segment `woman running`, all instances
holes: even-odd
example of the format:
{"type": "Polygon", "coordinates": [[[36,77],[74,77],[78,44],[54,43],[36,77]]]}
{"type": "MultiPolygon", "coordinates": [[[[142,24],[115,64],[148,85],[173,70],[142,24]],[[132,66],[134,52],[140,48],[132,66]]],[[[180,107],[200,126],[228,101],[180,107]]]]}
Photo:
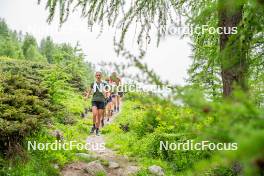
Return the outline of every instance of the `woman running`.
{"type": "Polygon", "coordinates": [[[121,79],[118,77],[116,72],[113,72],[110,77],[110,81],[113,85],[114,83],[115,89],[112,97],[115,99],[113,100],[114,106],[114,110],[115,112],[119,112],[120,100],[120,95],[122,95],[122,93],[118,90],[118,86],[121,85],[121,79]]]}
{"type": "Polygon", "coordinates": [[[91,84],[90,89],[89,88],[87,95],[86,93],[86,98],[88,98],[91,94],[93,90],[92,103],[92,107],[93,121],[93,125],[90,132],[92,135],[96,130],[96,135],[99,135],[99,129],[101,120],[103,116],[103,112],[105,107],[105,100],[106,94],[105,89],[106,83],[101,80],[102,74],[101,72],[97,71],[95,75],[96,76],[96,80],[95,82],[91,84]]]}
{"type": "Polygon", "coordinates": [[[109,119],[112,115],[112,101],[111,92],[111,88],[109,83],[109,79],[106,80],[106,81],[109,86],[108,90],[107,88],[106,91],[106,103],[105,112],[107,119],[108,122],[109,120],[109,119]]]}

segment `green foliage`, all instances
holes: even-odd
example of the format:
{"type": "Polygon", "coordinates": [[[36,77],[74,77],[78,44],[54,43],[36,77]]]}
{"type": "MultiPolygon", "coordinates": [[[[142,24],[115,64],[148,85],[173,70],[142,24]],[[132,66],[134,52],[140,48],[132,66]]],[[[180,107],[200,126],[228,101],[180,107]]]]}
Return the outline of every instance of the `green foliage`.
{"type": "Polygon", "coordinates": [[[35,141],[39,143],[55,142],[55,138],[51,136],[52,130],[60,130],[63,134],[64,140],[68,141],[85,142],[91,123],[91,119],[88,120],[80,119],[80,115],[87,103],[83,100],[81,92],[70,83],[71,75],[66,72],[60,65],[45,65],[39,62],[34,62],[22,60],[17,60],[1,57],[0,76],[1,80],[0,89],[0,116],[1,121],[0,125],[1,137],[0,175],[59,175],[59,169],[61,167],[68,162],[76,159],[75,156],[77,149],[66,151],[62,150],[58,151],[54,151],[50,150],[46,151],[24,151],[27,147],[27,141],[35,141]],[[12,152],[12,158],[8,160],[2,161],[2,157],[6,158],[6,154],[11,155],[12,152]],[[58,165],[59,168],[54,168],[54,165],[58,165]],[[7,154],[2,152],[7,150],[7,154]]]}
{"type": "Polygon", "coordinates": [[[55,46],[54,42],[53,42],[51,37],[49,35],[49,37],[42,39],[40,45],[40,51],[42,55],[46,57],[48,62],[51,63],[56,63],[53,61],[54,57],[55,48],[54,44],[55,46]]]}
{"type": "Polygon", "coordinates": [[[0,36],[4,37],[8,37],[9,33],[9,29],[6,23],[3,19],[0,19],[0,36]]]}
{"type": "MultiPolygon", "coordinates": [[[[63,167],[67,162],[77,160],[74,154],[78,151],[75,149],[72,150],[30,150],[27,152],[26,159],[24,158],[18,157],[14,160],[7,160],[0,163],[5,167],[0,167],[0,175],[20,175],[25,176],[32,175],[36,176],[40,175],[47,176],[53,175],[54,176],[59,175],[59,169],[63,167]],[[56,165],[58,168],[53,167],[56,165]]],[[[86,136],[80,135],[81,129],[79,129],[78,125],[74,126],[66,126],[57,124],[57,128],[64,132],[65,136],[65,140],[72,141],[83,142],[86,136]]],[[[28,148],[28,141],[32,142],[35,141],[38,143],[51,143],[56,142],[55,137],[51,136],[47,128],[42,130],[34,134],[29,137],[27,137],[23,143],[24,148],[28,148]]],[[[79,120],[81,121],[79,123],[85,124],[87,122],[79,120]]]]}
{"type": "Polygon", "coordinates": [[[218,101],[207,101],[201,92],[186,89],[184,92],[184,100],[185,106],[177,106],[167,101],[154,97],[149,96],[128,94],[122,108],[121,114],[117,118],[114,124],[108,126],[103,131],[108,137],[108,145],[122,153],[132,156],[136,156],[143,166],[147,167],[154,164],[162,166],[166,171],[166,175],[197,175],[201,174],[218,175],[237,175],[237,172],[241,172],[247,175],[260,175],[261,167],[253,163],[263,161],[263,155],[261,151],[263,148],[263,118],[264,110],[256,107],[253,102],[249,100],[247,96],[240,92],[235,93],[232,100],[218,101]],[[160,141],[168,141],[168,143],[174,143],[185,142],[192,139],[194,142],[209,141],[216,143],[238,143],[238,150],[229,151],[191,150],[160,150],[160,141]],[[125,124],[128,123],[130,131],[125,133],[119,128],[119,124],[125,124]]]}
{"type": "Polygon", "coordinates": [[[40,84],[42,75],[39,71],[44,68],[44,65],[39,64],[35,63],[31,63],[22,61],[13,61],[10,59],[1,58],[0,73],[1,71],[0,81],[1,85],[0,100],[0,124],[1,138],[0,147],[1,151],[6,151],[12,152],[12,147],[17,143],[19,144],[23,138],[29,135],[33,132],[39,129],[41,124],[47,119],[51,118],[52,112],[50,97],[48,93],[48,89],[40,84]],[[6,145],[6,141],[10,141],[8,145],[6,145]]]}
{"type": "Polygon", "coordinates": [[[103,172],[100,172],[96,173],[96,176],[105,176],[107,175],[103,172]]]}
{"type": "Polygon", "coordinates": [[[64,140],[68,141],[85,142],[92,119],[87,120],[81,119],[80,115],[87,106],[87,102],[83,100],[83,91],[92,80],[92,68],[90,64],[84,61],[84,55],[78,44],[74,47],[68,44],[57,44],[53,43],[51,38],[44,39],[41,43],[40,50],[34,36],[27,34],[24,37],[21,32],[19,34],[10,30],[4,21],[0,20],[0,134],[0,175],[41,175],[45,176],[54,175],[59,175],[59,169],[69,161],[76,160],[75,155],[77,149],[67,151],[61,150],[57,151],[47,150],[26,151],[27,147],[27,141],[35,141],[39,143],[55,142],[56,138],[52,136],[54,130],[60,130],[63,134],[64,140]],[[12,59],[5,56],[13,57],[12,59]],[[58,168],[53,167],[58,165],[58,168]]]}
{"type": "Polygon", "coordinates": [[[1,47],[0,54],[1,56],[5,56],[15,58],[20,59],[24,57],[22,52],[18,44],[10,39],[9,37],[4,39],[3,40],[0,36],[1,40],[0,38],[0,49],[1,47]]]}
{"type": "Polygon", "coordinates": [[[38,45],[35,38],[31,35],[27,34],[26,35],[24,38],[23,45],[22,43],[22,48],[24,55],[27,60],[38,61],[44,62],[48,60],[42,56],[38,49],[38,45]]]}
{"type": "MultiPolygon", "coordinates": [[[[181,25],[180,16],[185,16],[188,25],[199,27],[206,24],[210,27],[218,27],[221,23],[229,20],[234,13],[241,13],[242,17],[235,26],[239,28],[237,35],[233,35],[224,45],[219,45],[219,35],[207,32],[200,34],[192,34],[194,53],[194,61],[189,71],[191,86],[184,87],[179,96],[184,102],[182,106],[178,106],[169,101],[157,97],[142,95],[127,95],[122,111],[115,123],[105,128],[102,132],[108,135],[110,146],[130,156],[137,156],[142,164],[146,167],[154,163],[166,169],[166,175],[263,175],[263,164],[264,160],[263,151],[264,144],[263,105],[263,2],[254,0],[224,1],[195,0],[179,1],[166,0],[162,1],[152,1],[138,0],[128,5],[124,0],[98,1],[47,0],[47,8],[50,12],[49,23],[53,19],[58,5],[59,9],[60,24],[65,23],[72,8],[81,8],[83,16],[88,18],[89,25],[100,24],[102,30],[106,20],[110,26],[115,25],[121,31],[119,41],[114,39],[116,52],[126,58],[146,74],[148,80],[160,84],[160,78],[139,60],[145,55],[143,44],[149,45],[153,26],[156,30],[158,41],[164,35],[171,24],[181,25]],[[238,151],[204,151],[160,150],[160,141],[177,142],[184,142],[191,139],[195,142],[206,140],[214,142],[238,142],[238,151]],[[239,86],[235,85],[229,87],[238,89],[225,100],[220,99],[224,71],[229,68],[231,72],[229,81],[234,82],[243,87],[250,87],[246,94],[239,91],[239,86]],[[137,57],[125,50],[125,37],[129,32],[131,24],[139,24],[140,28],[135,31],[141,54],[137,57]],[[124,133],[118,125],[128,123],[131,131],[124,133]],[[120,13],[124,15],[119,18],[120,13]],[[203,93],[196,90],[201,89],[203,93]]],[[[57,128],[64,132],[66,139],[83,138],[87,131],[90,121],[81,120],[77,117],[86,105],[80,94],[91,80],[91,65],[84,63],[84,55],[77,44],[74,48],[68,44],[54,44],[51,38],[43,39],[39,50],[35,37],[27,34],[22,43],[16,33],[10,30],[2,20],[0,26],[0,55],[37,61],[45,61],[46,57],[51,65],[47,67],[37,63],[11,62],[1,58],[5,62],[0,76],[0,113],[1,147],[4,148],[6,141],[10,140],[10,136],[16,136],[15,142],[19,142],[26,136],[38,129],[43,119],[50,118],[49,111],[58,107],[61,109],[53,117],[53,128],[57,128]]],[[[0,156],[0,167],[4,167],[3,173],[28,175],[28,170],[39,175],[56,175],[57,170],[51,168],[48,160],[62,165],[72,158],[72,153],[54,153],[50,151],[46,154],[41,152],[31,153],[32,158],[25,168],[12,166],[9,172],[0,156]],[[39,164],[42,170],[35,170],[39,164]],[[43,163],[39,160],[44,158],[43,163]]],[[[38,141],[52,141],[47,134],[36,137],[38,141]]],[[[145,167],[138,175],[149,175],[145,167]]]]}
{"type": "Polygon", "coordinates": [[[40,61],[45,62],[46,60],[39,52],[35,46],[31,45],[29,47],[24,54],[25,58],[30,59],[30,58],[34,61],[40,61]]]}
{"type": "MultiPolygon", "coordinates": [[[[128,66],[135,66],[149,77],[145,79],[157,83],[161,83],[160,78],[140,60],[146,53],[146,49],[152,38],[150,34],[155,33],[154,38],[157,38],[157,44],[159,44],[160,38],[167,35],[173,24],[174,28],[183,26],[193,28],[197,27],[201,28],[204,25],[208,25],[208,28],[227,27],[237,27],[238,34],[227,35],[216,33],[212,34],[209,30],[195,32],[188,35],[192,39],[194,51],[193,58],[193,63],[189,71],[190,77],[189,81],[196,87],[206,89],[208,98],[215,99],[219,98],[222,92],[228,97],[235,86],[239,86],[247,91],[248,85],[249,77],[256,77],[256,72],[263,70],[263,19],[263,9],[264,3],[259,0],[231,0],[227,1],[195,0],[181,0],[177,1],[171,0],[157,1],[153,0],[149,1],[143,0],[138,0],[130,2],[123,0],[108,0],[91,1],[85,0],[81,1],[63,0],[56,0],[52,1],[46,0],[46,7],[49,12],[48,23],[52,22],[58,10],[60,25],[66,22],[70,14],[76,9],[80,9],[83,17],[87,18],[89,28],[98,23],[101,27],[100,33],[102,32],[106,23],[112,27],[116,27],[119,35],[114,37],[115,51],[127,59],[132,63],[128,66]],[[137,41],[139,48],[139,57],[126,50],[125,39],[130,33],[134,33],[137,37],[137,41]]],[[[139,80],[142,80],[142,75],[137,75],[139,80]]],[[[179,35],[183,37],[187,35],[184,34],[179,35]]],[[[39,0],[39,3],[43,1],[39,0]]]]}
{"type": "MultiPolygon", "coordinates": [[[[36,47],[37,47],[37,42],[35,38],[33,38],[35,37],[27,33],[24,38],[22,48],[24,55],[31,46],[36,47]]],[[[26,58],[29,59],[31,58],[26,58]]]]}
{"type": "MultiPolygon", "coordinates": [[[[41,45],[41,51],[48,59],[49,63],[57,64],[57,66],[51,74],[49,79],[53,79],[52,83],[58,79],[58,84],[60,84],[65,81],[72,85],[73,87],[78,89],[80,91],[84,91],[86,88],[88,84],[92,79],[93,77],[92,72],[92,68],[90,64],[84,61],[84,55],[78,44],[74,47],[68,44],[65,44],[55,45],[49,37],[45,40],[42,40],[41,45]]],[[[57,88],[53,88],[54,90],[57,88]]]]}
{"type": "MultiPolygon", "coordinates": [[[[238,25],[231,25],[237,27],[237,34],[230,35],[230,38],[224,50],[219,44],[224,42],[219,41],[219,33],[210,34],[209,30],[199,34],[192,34],[193,40],[193,63],[189,71],[190,79],[188,81],[196,87],[202,88],[207,91],[207,95],[209,98],[216,99],[220,97],[223,88],[222,81],[224,80],[223,75],[223,71],[227,68],[233,69],[233,75],[238,70],[240,71],[237,77],[241,77],[243,81],[237,81],[235,87],[239,85],[244,88],[250,90],[254,89],[255,86],[259,87],[262,83],[255,82],[256,78],[260,81],[262,67],[263,57],[259,57],[263,54],[263,40],[259,37],[263,35],[263,8],[258,1],[199,1],[196,3],[192,4],[191,8],[192,12],[192,17],[190,20],[191,24],[196,27],[202,27],[202,25],[207,25],[210,27],[217,28],[221,22],[220,15],[221,11],[226,9],[226,19],[231,15],[235,16],[231,12],[241,6],[243,10],[241,11],[242,19],[238,25]]],[[[260,99],[262,95],[258,93],[256,99],[260,99]]]]}
{"type": "Polygon", "coordinates": [[[40,51],[34,37],[28,34],[22,39],[22,35],[18,36],[16,32],[12,32],[5,23],[1,21],[0,26],[1,37],[0,44],[2,46],[0,50],[0,55],[13,57],[27,60],[18,60],[0,56],[0,130],[1,134],[0,147],[1,154],[0,158],[0,175],[59,175],[59,169],[54,168],[54,164],[58,164],[60,168],[67,162],[75,159],[74,154],[77,150],[67,151],[35,151],[29,152],[25,151],[27,140],[35,140],[38,142],[54,142],[54,137],[51,137],[52,130],[61,130],[64,135],[64,139],[68,141],[73,140],[84,143],[88,129],[91,124],[90,120],[86,121],[80,119],[80,115],[88,104],[83,99],[82,92],[88,84],[92,80],[91,65],[84,61],[84,55],[78,46],[73,47],[68,44],[64,44],[58,45],[53,43],[51,38],[47,38],[47,42],[43,42],[40,51]],[[47,62],[46,57],[50,63],[57,63],[52,65],[42,62],[47,62]],[[52,129],[47,132],[47,126],[52,129]],[[2,158],[8,158],[8,160],[2,160],[2,158]]]}
{"type": "MultiPolygon", "coordinates": [[[[67,110],[68,111],[72,113],[78,114],[83,111],[85,102],[84,101],[81,95],[77,94],[80,89],[83,90],[86,88],[86,84],[82,83],[87,81],[88,83],[89,78],[85,78],[85,80],[83,80],[80,76],[80,81],[78,85],[72,83],[75,78],[71,75],[79,74],[74,72],[76,71],[74,70],[70,73],[67,67],[62,66],[58,65],[54,65],[51,70],[46,70],[46,73],[44,79],[44,84],[48,86],[49,88],[49,93],[51,94],[53,102],[56,104],[63,105],[67,110]]],[[[89,70],[85,70],[83,71],[89,72],[89,70]]]]}
{"type": "Polygon", "coordinates": [[[22,59],[24,58],[23,53],[22,51],[19,43],[16,34],[9,30],[8,26],[7,25],[4,20],[0,19],[0,56],[5,56],[14,58],[18,59],[22,59]]]}

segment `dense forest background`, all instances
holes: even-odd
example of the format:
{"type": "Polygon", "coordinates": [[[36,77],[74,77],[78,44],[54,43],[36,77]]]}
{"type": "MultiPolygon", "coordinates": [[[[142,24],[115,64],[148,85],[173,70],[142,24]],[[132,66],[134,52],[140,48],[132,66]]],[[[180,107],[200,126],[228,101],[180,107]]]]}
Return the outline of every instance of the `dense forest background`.
{"type": "Polygon", "coordinates": [[[69,152],[61,151],[52,153],[38,152],[26,152],[27,146],[26,141],[31,140],[50,142],[55,140],[57,135],[64,131],[64,137],[68,139],[81,139],[81,135],[87,135],[89,122],[79,122],[81,114],[87,106],[82,95],[88,84],[93,81],[93,70],[92,65],[84,60],[84,55],[77,43],[75,47],[65,43],[61,44],[57,44],[53,42],[51,37],[43,38],[39,46],[34,36],[9,29],[5,21],[1,18],[0,23],[0,95],[0,129],[1,133],[0,146],[1,155],[0,159],[1,175],[53,175],[59,172],[50,165],[50,162],[55,161],[62,164],[72,159],[74,155],[69,152]],[[64,125],[72,125],[70,128],[64,125]],[[23,163],[27,163],[25,168],[23,163]],[[6,161],[4,158],[10,158],[6,161]]]}

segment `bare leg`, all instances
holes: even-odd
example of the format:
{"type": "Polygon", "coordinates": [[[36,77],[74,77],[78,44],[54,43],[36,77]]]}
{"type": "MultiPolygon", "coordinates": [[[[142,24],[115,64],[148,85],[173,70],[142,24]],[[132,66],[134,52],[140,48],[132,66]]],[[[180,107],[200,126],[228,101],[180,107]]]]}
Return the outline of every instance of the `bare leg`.
{"type": "Polygon", "coordinates": [[[97,123],[96,122],[96,119],[98,115],[98,111],[96,106],[93,106],[92,108],[93,120],[93,124],[97,123]]]}
{"type": "Polygon", "coordinates": [[[112,115],[113,107],[113,103],[112,100],[109,104],[109,117],[113,116],[112,115]]]}
{"type": "Polygon", "coordinates": [[[108,109],[108,115],[109,113],[108,120],[112,115],[112,102],[111,102],[107,105],[109,106],[108,109]]]}
{"type": "Polygon", "coordinates": [[[117,94],[116,101],[117,111],[119,111],[120,100],[120,96],[118,95],[117,94]]]}
{"type": "Polygon", "coordinates": [[[96,128],[98,128],[99,130],[101,120],[103,115],[103,111],[105,110],[102,109],[98,109],[98,115],[96,121],[96,128]]]}
{"type": "Polygon", "coordinates": [[[93,133],[96,127],[96,120],[98,115],[98,111],[96,106],[94,106],[92,107],[93,121],[93,126],[90,133],[93,133]]]}
{"type": "Polygon", "coordinates": [[[116,108],[116,95],[113,99],[112,97],[112,105],[113,107],[112,108],[115,112],[116,108]]]}
{"type": "Polygon", "coordinates": [[[103,113],[101,119],[101,124],[103,128],[104,126],[104,120],[106,116],[106,109],[103,109],[103,113]]]}
{"type": "Polygon", "coordinates": [[[106,119],[109,119],[109,115],[110,115],[109,111],[110,103],[107,103],[105,109],[106,116],[104,116],[108,118],[106,119]]]}

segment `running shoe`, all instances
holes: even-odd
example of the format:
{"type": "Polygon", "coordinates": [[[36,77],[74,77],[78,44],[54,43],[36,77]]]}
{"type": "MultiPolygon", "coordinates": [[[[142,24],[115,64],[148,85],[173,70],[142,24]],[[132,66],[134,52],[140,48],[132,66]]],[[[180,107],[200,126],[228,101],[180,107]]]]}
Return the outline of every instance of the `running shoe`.
{"type": "Polygon", "coordinates": [[[100,128],[96,128],[96,135],[99,136],[100,136],[99,129],[100,128]]]}
{"type": "Polygon", "coordinates": [[[90,134],[93,134],[95,129],[96,129],[94,125],[91,129],[90,134]]]}

